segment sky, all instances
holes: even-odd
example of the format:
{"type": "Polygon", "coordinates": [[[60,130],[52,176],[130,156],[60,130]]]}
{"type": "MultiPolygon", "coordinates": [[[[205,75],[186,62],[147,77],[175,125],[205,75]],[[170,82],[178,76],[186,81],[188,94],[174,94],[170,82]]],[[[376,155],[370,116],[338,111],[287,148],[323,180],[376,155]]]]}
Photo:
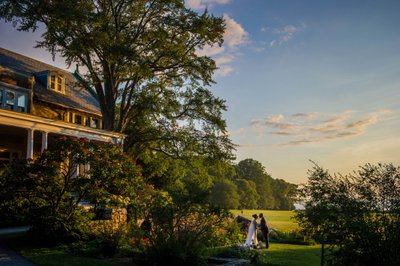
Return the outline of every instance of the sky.
{"type": "MultiPolygon", "coordinates": [[[[197,53],[214,57],[219,68],[214,75],[215,84],[209,88],[217,96],[226,100],[227,110],[223,115],[226,120],[230,137],[237,146],[237,162],[249,158],[259,161],[273,178],[279,178],[295,184],[306,183],[309,171],[313,166],[310,159],[331,173],[349,174],[365,164],[390,163],[400,166],[400,15],[400,1],[394,0],[326,0],[186,0],[186,6],[200,12],[207,8],[210,13],[224,18],[226,25],[223,46],[207,47],[197,53]]],[[[0,25],[0,46],[45,62],[64,68],[64,61],[58,57],[55,62],[47,51],[32,48],[40,34],[20,33],[1,20],[0,25]]]]}

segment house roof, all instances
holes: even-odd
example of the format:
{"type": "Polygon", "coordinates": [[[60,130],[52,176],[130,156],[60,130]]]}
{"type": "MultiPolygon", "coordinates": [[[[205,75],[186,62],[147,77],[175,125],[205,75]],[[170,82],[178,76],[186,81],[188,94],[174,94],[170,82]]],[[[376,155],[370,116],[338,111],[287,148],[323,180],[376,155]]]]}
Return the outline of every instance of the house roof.
{"type": "Polygon", "coordinates": [[[86,112],[92,113],[97,115],[101,115],[100,106],[95,94],[80,83],[73,73],[67,71],[16,53],[0,47],[0,65],[28,77],[46,71],[55,72],[65,76],[65,94],[59,93],[55,91],[48,89],[44,83],[40,79],[36,78],[36,82],[34,86],[34,97],[41,101],[75,109],[86,112]]]}

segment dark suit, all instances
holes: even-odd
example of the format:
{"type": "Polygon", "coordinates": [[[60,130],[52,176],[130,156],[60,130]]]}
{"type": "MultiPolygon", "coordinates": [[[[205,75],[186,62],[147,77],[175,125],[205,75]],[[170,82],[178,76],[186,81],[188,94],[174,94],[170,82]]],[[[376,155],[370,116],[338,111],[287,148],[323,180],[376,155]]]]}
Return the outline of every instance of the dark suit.
{"type": "Polygon", "coordinates": [[[260,231],[261,231],[266,243],[266,248],[269,248],[269,231],[266,221],[264,217],[262,217],[260,223],[260,231]]]}

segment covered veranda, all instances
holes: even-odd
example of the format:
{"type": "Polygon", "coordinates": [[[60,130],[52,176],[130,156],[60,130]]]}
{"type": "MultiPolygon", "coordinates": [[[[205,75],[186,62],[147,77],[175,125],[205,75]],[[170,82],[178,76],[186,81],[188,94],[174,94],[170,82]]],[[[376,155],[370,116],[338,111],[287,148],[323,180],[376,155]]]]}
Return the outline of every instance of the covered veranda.
{"type": "Polygon", "coordinates": [[[21,158],[31,159],[35,158],[41,154],[47,147],[49,142],[53,138],[61,136],[70,136],[80,138],[85,138],[91,140],[110,142],[115,144],[122,145],[124,136],[123,134],[78,125],[56,120],[48,119],[24,113],[0,109],[0,167],[13,159],[23,159],[21,158]]]}

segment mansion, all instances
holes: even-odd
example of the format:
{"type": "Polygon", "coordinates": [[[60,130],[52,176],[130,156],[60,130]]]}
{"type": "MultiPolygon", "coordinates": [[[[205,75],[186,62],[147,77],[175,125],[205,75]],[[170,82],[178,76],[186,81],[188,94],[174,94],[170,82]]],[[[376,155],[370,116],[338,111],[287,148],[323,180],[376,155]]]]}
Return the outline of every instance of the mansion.
{"type": "Polygon", "coordinates": [[[96,93],[93,89],[86,85],[77,71],[73,73],[64,70],[2,48],[0,48],[0,168],[13,159],[33,159],[40,155],[43,150],[47,148],[48,143],[59,136],[70,136],[92,140],[110,142],[122,145],[124,134],[102,130],[102,117],[96,93]]]}

